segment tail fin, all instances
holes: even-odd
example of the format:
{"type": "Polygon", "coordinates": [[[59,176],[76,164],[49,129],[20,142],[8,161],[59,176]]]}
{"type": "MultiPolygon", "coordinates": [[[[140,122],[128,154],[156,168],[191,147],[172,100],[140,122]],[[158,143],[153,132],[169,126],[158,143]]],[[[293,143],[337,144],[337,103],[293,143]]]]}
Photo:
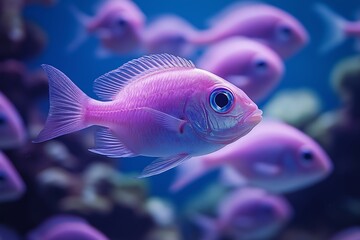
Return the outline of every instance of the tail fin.
{"type": "Polygon", "coordinates": [[[210,170],[208,166],[207,167],[205,163],[202,156],[198,157],[194,157],[185,162],[179,166],[178,165],[177,171],[177,175],[175,180],[171,186],[169,191],[176,192],[180,190],[196,179],[203,175],[210,170]]]}
{"type": "Polygon", "coordinates": [[[37,138],[32,142],[38,143],[69,133],[77,131],[87,127],[83,120],[83,105],[87,102],[88,98],[67,76],[57,69],[49,65],[41,65],[47,74],[49,79],[49,88],[50,108],[47,120],[46,121],[44,129],[40,132],[37,138]]]}
{"type": "Polygon", "coordinates": [[[346,24],[346,20],[332,11],[329,7],[320,3],[317,3],[314,7],[314,9],[324,20],[327,26],[326,25],[325,41],[321,48],[320,49],[321,52],[326,52],[330,50],[338,45],[344,41],[345,39],[344,25],[346,24]]]}
{"type": "Polygon", "coordinates": [[[80,11],[75,7],[74,6],[70,6],[70,10],[77,20],[79,22],[76,36],[74,40],[67,46],[67,51],[70,52],[74,51],[76,49],[88,38],[87,27],[90,21],[91,21],[91,17],[90,17],[86,15],[80,11]]]}

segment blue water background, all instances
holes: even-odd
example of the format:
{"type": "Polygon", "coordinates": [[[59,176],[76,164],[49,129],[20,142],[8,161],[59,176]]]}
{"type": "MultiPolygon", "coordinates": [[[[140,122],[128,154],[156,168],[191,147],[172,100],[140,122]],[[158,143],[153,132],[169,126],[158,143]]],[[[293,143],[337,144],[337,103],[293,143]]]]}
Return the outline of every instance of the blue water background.
{"type": "MultiPolygon", "coordinates": [[[[27,63],[33,68],[37,68],[43,63],[52,65],[64,72],[71,79],[86,93],[92,97],[96,97],[91,88],[94,79],[132,59],[137,56],[114,56],[104,59],[97,58],[95,52],[99,45],[98,41],[95,37],[90,38],[74,52],[69,53],[65,50],[68,44],[74,39],[79,24],[69,10],[69,6],[73,5],[88,15],[94,15],[96,8],[100,1],[81,0],[83,1],[59,0],[58,4],[53,7],[31,6],[26,8],[25,13],[26,18],[37,23],[46,31],[48,38],[48,44],[43,54],[27,63]]],[[[319,94],[323,104],[323,111],[331,110],[339,106],[340,102],[330,84],[329,79],[331,70],[338,61],[345,57],[354,55],[354,40],[348,40],[327,54],[319,54],[319,48],[324,36],[324,24],[322,20],[312,9],[313,5],[316,1],[306,0],[274,0],[265,2],[274,5],[290,13],[301,21],[310,34],[311,42],[300,52],[286,61],[286,73],[280,85],[269,98],[275,93],[282,89],[289,88],[293,89],[307,87],[319,94]]],[[[136,0],[135,2],[150,20],[161,14],[168,13],[176,14],[186,19],[196,27],[201,29],[207,26],[206,21],[221,9],[237,1],[223,0],[136,0]]],[[[150,178],[151,193],[156,195],[169,196],[168,190],[169,184],[174,178],[175,170],[167,172],[150,178]]],[[[360,1],[333,0],[324,2],[341,15],[353,20],[356,12],[360,6],[360,1]]],[[[150,158],[138,158],[116,160],[121,170],[140,172],[144,166],[151,162],[150,158]]],[[[201,184],[207,180],[203,180],[191,187],[172,197],[176,202],[181,202],[196,191],[201,189],[201,184]]],[[[210,175],[207,179],[211,179],[214,175],[210,175]]]]}

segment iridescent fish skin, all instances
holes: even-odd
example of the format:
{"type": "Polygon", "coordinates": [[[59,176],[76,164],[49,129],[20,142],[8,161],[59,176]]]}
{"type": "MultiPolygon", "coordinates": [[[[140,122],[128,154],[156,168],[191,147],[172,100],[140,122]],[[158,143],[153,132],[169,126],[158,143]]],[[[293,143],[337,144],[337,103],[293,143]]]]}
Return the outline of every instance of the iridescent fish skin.
{"type": "Polygon", "coordinates": [[[103,48],[99,48],[99,55],[103,50],[105,55],[107,51],[122,54],[131,52],[135,50],[135,48],[139,46],[144,25],[145,17],[141,11],[132,0],[108,0],[101,6],[100,6],[95,16],[93,17],[86,16],[74,8],[72,8],[73,12],[76,17],[85,28],[86,29],[86,33],[80,31],[78,36],[69,47],[70,51],[75,48],[86,39],[86,34],[94,34],[100,39],[103,48]]]}
{"type": "Polygon", "coordinates": [[[325,52],[330,50],[345,41],[347,37],[356,37],[356,49],[360,51],[360,20],[350,22],[352,21],[347,20],[340,16],[327,6],[320,3],[314,4],[314,9],[324,21],[326,23],[325,34],[326,34],[324,38],[325,40],[320,49],[321,52],[325,52]]]}
{"type": "Polygon", "coordinates": [[[161,158],[145,169],[142,177],[149,176],[160,173],[176,166],[192,156],[206,154],[217,150],[245,135],[261,120],[261,112],[243,91],[219,77],[209,72],[196,68],[190,61],[167,54],[147,56],[129,62],[121,67],[102,76],[95,80],[94,91],[103,101],[99,101],[89,98],[79,89],[60,71],[48,65],[42,66],[48,75],[50,87],[50,110],[47,121],[35,142],[41,142],[94,125],[102,126],[96,134],[94,152],[111,157],[133,157],[141,155],[161,158]]]}
{"type": "Polygon", "coordinates": [[[20,116],[15,108],[7,98],[0,91],[0,149],[6,149],[15,148],[20,146],[25,143],[26,137],[26,131],[24,125],[20,116]]]}
{"type": "Polygon", "coordinates": [[[48,219],[37,228],[30,232],[27,237],[28,240],[36,240],[40,239],[45,240],[107,240],[109,239],[106,236],[90,225],[83,219],[75,216],[67,215],[58,215],[48,219]]]}
{"type": "Polygon", "coordinates": [[[201,57],[198,62],[198,66],[203,69],[207,70],[223,78],[243,90],[253,101],[257,101],[261,100],[265,97],[276,87],[283,75],[284,71],[284,64],[277,54],[269,48],[258,42],[247,38],[237,37],[233,37],[209,47],[201,57]]]}
{"type": "Polygon", "coordinates": [[[285,199],[280,196],[270,194],[261,189],[251,188],[245,188],[229,193],[219,204],[217,214],[217,219],[212,222],[203,218],[194,219],[206,228],[212,227],[211,229],[207,229],[204,239],[208,240],[213,239],[219,239],[216,237],[223,236],[231,237],[229,239],[242,239],[246,240],[269,239],[275,235],[290,219],[292,216],[292,209],[285,199]]]}
{"type": "Polygon", "coordinates": [[[302,132],[287,124],[268,120],[261,123],[253,129],[251,133],[235,142],[213,153],[192,159],[184,164],[179,169],[179,174],[176,181],[172,186],[172,190],[178,190],[188,184],[196,178],[216,167],[223,166],[223,177],[226,183],[230,183],[230,185],[245,184],[262,188],[269,191],[281,193],[293,191],[300,189],[315,183],[323,179],[331,173],[332,169],[332,164],[328,156],[316,142],[302,132]]]}
{"type": "Polygon", "coordinates": [[[209,29],[199,33],[197,36],[192,39],[193,44],[212,44],[234,36],[242,36],[252,38],[258,40],[271,48],[283,58],[287,58],[295,54],[307,44],[309,36],[307,32],[300,22],[288,13],[273,6],[260,3],[239,3],[230,6],[217,17],[212,20],[212,25],[209,29]]]}
{"type": "Polygon", "coordinates": [[[12,164],[8,158],[1,152],[0,153],[0,202],[3,202],[15,200],[19,199],[24,193],[25,191],[25,186],[22,180],[17,171],[12,164]]]}
{"type": "Polygon", "coordinates": [[[196,33],[196,30],[187,22],[179,17],[175,15],[164,15],[151,22],[149,26],[145,30],[143,36],[144,48],[147,53],[167,53],[184,57],[188,57],[194,52],[195,48],[189,41],[190,36],[196,33]]]}

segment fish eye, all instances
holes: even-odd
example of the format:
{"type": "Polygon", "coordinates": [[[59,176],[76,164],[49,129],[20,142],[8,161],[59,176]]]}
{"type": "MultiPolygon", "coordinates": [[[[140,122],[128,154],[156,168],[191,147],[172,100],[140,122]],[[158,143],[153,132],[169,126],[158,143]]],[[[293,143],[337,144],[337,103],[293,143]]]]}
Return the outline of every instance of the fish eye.
{"type": "Polygon", "coordinates": [[[314,159],[314,155],[313,155],[312,151],[311,151],[307,149],[303,149],[301,152],[301,158],[302,162],[307,163],[305,164],[310,164],[312,163],[314,159]]]}
{"type": "Polygon", "coordinates": [[[254,63],[256,71],[260,73],[264,73],[268,68],[268,64],[265,60],[261,59],[256,59],[254,63]]]}
{"type": "Polygon", "coordinates": [[[229,111],[232,106],[234,101],[234,97],[232,93],[229,90],[225,89],[221,88],[223,89],[216,89],[211,93],[210,98],[210,104],[213,110],[219,113],[225,113],[229,111]]]}
{"type": "Polygon", "coordinates": [[[117,26],[122,27],[126,26],[127,23],[124,19],[120,18],[121,19],[117,19],[116,24],[117,26]]]}
{"type": "Polygon", "coordinates": [[[285,25],[281,25],[280,27],[279,25],[277,32],[277,36],[279,40],[284,42],[289,40],[291,38],[292,34],[293,33],[291,28],[290,27],[285,25]]]}

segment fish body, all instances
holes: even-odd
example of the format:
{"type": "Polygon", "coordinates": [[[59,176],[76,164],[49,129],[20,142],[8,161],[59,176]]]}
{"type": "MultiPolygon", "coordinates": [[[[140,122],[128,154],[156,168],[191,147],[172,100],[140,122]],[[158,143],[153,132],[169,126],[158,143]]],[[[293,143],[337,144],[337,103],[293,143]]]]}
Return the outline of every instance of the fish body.
{"type": "Polygon", "coordinates": [[[142,176],[154,175],[176,166],[191,156],[200,155],[215,151],[245,135],[261,120],[261,112],[244,92],[212,73],[196,68],[190,61],[170,55],[160,55],[146,56],[132,61],[96,79],[94,85],[94,91],[103,101],[94,100],[88,97],[79,89],[60,71],[48,65],[43,66],[45,71],[48,75],[50,84],[50,110],[47,121],[35,142],[41,142],[94,125],[101,126],[96,134],[95,141],[95,147],[90,151],[111,157],[133,157],[138,156],[161,157],[145,170],[142,176]]]}
{"type": "Polygon", "coordinates": [[[81,218],[75,216],[67,215],[58,215],[48,219],[37,228],[32,231],[28,234],[27,239],[32,240],[42,239],[43,240],[83,240],[106,240],[108,239],[105,235],[94,228],[81,218]]]}
{"type": "Polygon", "coordinates": [[[18,173],[8,158],[1,152],[0,153],[0,202],[4,202],[18,199],[19,198],[24,194],[25,190],[25,185],[18,173]]]}
{"type": "Polygon", "coordinates": [[[189,39],[191,35],[195,34],[196,31],[189,23],[177,16],[173,15],[164,15],[153,21],[145,30],[143,36],[143,40],[146,53],[167,53],[184,57],[190,56],[195,50],[195,46],[189,43],[189,39]]]}
{"type": "Polygon", "coordinates": [[[320,3],[314,4],[314,9],[324,21],[326,25],[325,29],[325,33],[324,42],[320,49],[321,52],[325,52],[329,51],[339,45],[344,41],[345,41],[347,37],[356,37],[356,46],[357,50],[360,50],[360,20],[354,21],[352,22],[340,16],[327,6],[320,3]]]}
{"type": "Polygon", "coordinates": [[[276,52],[283,58],[287,58],[295,54],[307,44],[308,40],[308,33],[300,22],[288,13],[282,10],[270,5],[259,3],[236,3],[238,4],[231,5],[216,17],[212,21],[212,26],[208,29],[194,36],[191,42],[195,44],[212,44],[234,36],[242,36],[252,38],[257,40],[273,49],[276,52]]]}
{"type": "Polygon", "coordinates": [[[204,226],[207,234],[204,239],[208,240],[215,239],[219,236],[227,236],[233,239],[255,240],[258,239],[269,239],[275,234],[289,221],[292,216],[292,210],[289,204],[283,197],[271,194],[268,193],[261,189],[251,188],[244,188],[230,193],[221,200],[218,206],[217,216],[216,220],[210,220],[203,217],[194,218],[196,219],[194,220],[204,226]]]}
{"type": "Polygon", "coordinates": [[[277,54],[269,48],[258,42],[247,38],[239,37],[233,37],[209,47],[201,57],[198,62],[198,66],[203,69],[207,70],[227,80],[244,91],[253,101],[259,101],[265,97],[276,87],[284,73],[284,64],[277,54]]]}
{"type": "Polygon", "coordinates": [[[86,39],[88,35],[94,35],[98,37],[102,44],[97,53],[104,56],[109,52],[112,52],[122,54],[132,52],[140,45],[142,32],[144,27],[145,17],[141,10],[137,7],[133,1],[127,0],[109,0],[99,7],[95,16],[90,18],[73,7],[71,10],[82,26],[81,30],[79,30],[78,35],[68,48],[70,51],[77,47],[86,39]]]}
{"type": "Polygon", "coordinates": [[[319,181],[329,175],[332,170],[332,165],[330,159],[320,146],[308,136],[293,127],[284,123],[272,121],[264,121],[254,128],[251,133],[235,142],[213,153],[192,159],[180,167],[177,179],[172,186],[172,190],[178,190],[190,183],[196,178],[217,167],[223,166],[223,180],[231,185],[241,185],[246,184],[266,189],[266,190],[280,193],[294,191],[319,181]]]}
{"type": "Polygon", "coordinates": [[[0,149],[6,149],[15,148],[21,146],[25,142],[26,138],[26,131],[22,120],[19,114],[15,108],[7,98],[0,91],[0,149]]]}

